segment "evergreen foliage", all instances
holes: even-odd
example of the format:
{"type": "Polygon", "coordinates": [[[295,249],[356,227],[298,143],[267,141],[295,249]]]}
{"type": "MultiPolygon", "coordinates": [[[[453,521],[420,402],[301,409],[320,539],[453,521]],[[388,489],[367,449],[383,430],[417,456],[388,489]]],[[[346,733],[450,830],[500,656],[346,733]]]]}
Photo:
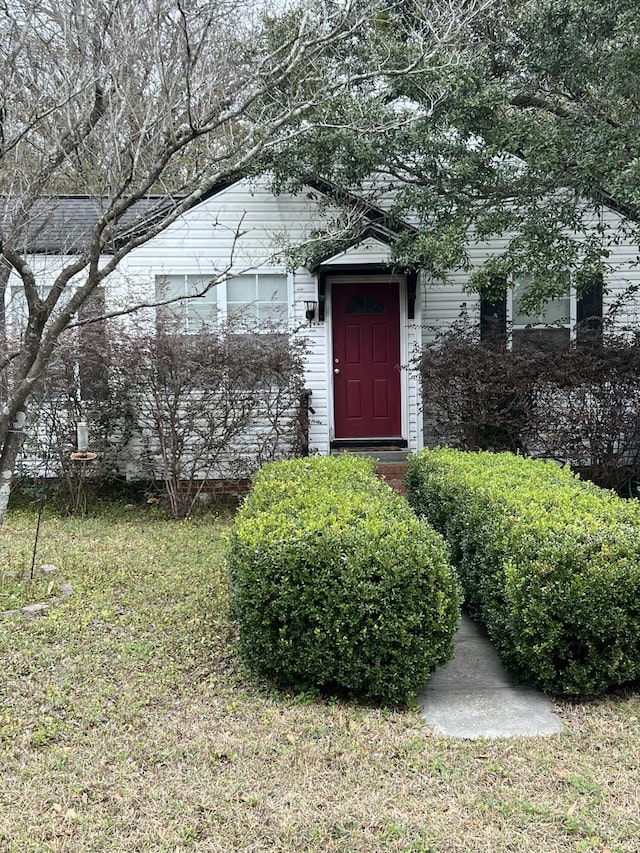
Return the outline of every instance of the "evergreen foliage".
{"type": "Polygon", "coordinates": [[[606,691],[640,678],[640,507],[594,485],[581,482],[570,471],[555,464],[503,454],[469,453],[448,449],[427,450],[410,459],[407,477],[408,498],[412,506],[446,537],[458,569],[471,615],[484,623],[505,664],[519,677],[549,691],[584,696],[606,691]]]}
{"type": "MultiPolygon", "coordinates": [[[[347,221],[352,233],[367,201],[384,209],[388,226],[410,221],[416,228],[400,228],[391,250],[398,266],[417,266],[434,278],[445,280],[452,270],[469,271],[471,288],[487,295],[497,280],[531,274],[530,309],[565,293],[569,271],[578,289],[597,275],[616,269],[611,255],[620,241],[637,241],[640,220],[638,68],[639,19],[636,0],[493,0],[481,6],[460,3],[460,14],[473,9],[454,42],[392,80],[374,106],[358,96],[341,100],[332,126],[325,122],[322,109],[316,114],[323,131],[299,144],[296,138],[273,156],[271,167],[281,184],[297,188],[325,179],[335,187],[334,197],[349,211],[326,235],[330,237],[347,221]],[[478,266],[476,243],[486,260],[478,266]]],[[[422,21],[424,35],[433,24],[437,3],[415,2],[408,14],[373,17],[369,28],[360,32],[373,62],[412,51],[422,21]]]]}
{"type": "Polygon", "coordinates": [[[251,669],[282,684],[340,692],[385,703],[402,703],[414,697],[436,666],[450,660],[459,611],[459,591],[442,538],[410,511],[403,499],[376,478],[370,461],[346,456],[335,458],[311,458],[264,465],[236,519],[228,555],[232,609],[240,631],[240,650],[251,669]]]}

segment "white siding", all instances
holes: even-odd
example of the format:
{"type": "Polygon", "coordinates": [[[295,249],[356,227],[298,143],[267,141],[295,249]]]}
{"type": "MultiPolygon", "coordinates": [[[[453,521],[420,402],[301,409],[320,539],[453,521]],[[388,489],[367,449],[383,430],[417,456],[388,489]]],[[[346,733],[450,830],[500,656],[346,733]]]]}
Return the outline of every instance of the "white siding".
{"type": "Polygon", "coordinates": [[[327,322],[308,324],[304,315],[305,306],[304,300],[317,300],[317,279],[305,269],[298,269],[294,276],[294,286],[295,322],[298,329],[298,334],[304,337],[307,343],[306,370],[305,383],[307,388],[311,393],[309,404],[313,412],[309,412],[309,443],[310,453],[329,454],[329,411],[330,379],[328,359],[331,347],[327,322]]]}
{"type": "MultiPolygon", "coordinates": [[[[242,181],[204,202],[148,244],[135,252],[126,261],[125,280],[130,293],[139,297],[146,286],[149,298],[155,276],[179,272],[189,274],[212,274],[238,273],[248,270],[268,270],[284,272],[284,247],[305,241],[326,221],[326,216],[312,196],[304,194],[274,196],[264,181],[242,181]]],[[[298,268],[292,278],[290,319],[308,346],[306,365],[306,387],[310,392],[309,445],[312,452],[328,454],[332,427],[331,330],[329,309],[326,322],[309,325],[305,317],[305,300],[317,300],[317,278],[305,268],[298,268]]],[[[358,265],[388,263],[389,247],[380,241],[370,238],[325,262],[329,265],[358,265]]],[[[421,422],[418,411],[416,376],[408,371],[403,378],[405,403],[404,424],[411,450],[420,446],[421,422]]],[[[419,341],[419,324],[412,322],[409,327],[403,326],[403,360],[405,368],[419,341]]]]}
{"type": "Polygon", "coordinates": [[[143,273],[149,270],[170,271],[179,262],[186,272],[207,272],[211,270],[239,272],[264,268],[284,268],[283,250],[288,244],[297,245],[309,236],[324,221],[315,201],[304,194],[273,196],[265,181],[240,181],[203,202],[147,244],[130,255],[126,264],[132,273],[143,273]]]}
{"type": "Polygon", "coordinates": [[[362,242],[335,256],[323,262],[323,266],[351,264],[357,265],[374,264],[385,264],[389,262],[389,257],[390,251],[389,246],[373,238],[366,238],[362,242]]]}
{"type": "Polygon", "coordinates": [[[422,309],[423,343],[428,343],[432,341],[441,333],[445,331],[458,321],[466,317],[469,323],[479,328],[480,314],[480,301],[478,295],[464,291],[468,276],[452,275],[447,282],[425,281],[421,287],[422,309]]]}
{"type": "MultiPolygon", "coordinates": [[[[631,240],[610,240],[604,279],[605,291],[603,303],[604,316],[615,308],[615,324],[617,328],[630,327],[638,329],[640,325],[640,251],[638,245],[631,240]]],[[[437,333],[444,330],[465,315],[474,328],[479,329],[479,295],[467,290],[470,272],[454,271],[448,275],[446,282],[424,281],[422,290],[423,306],[423,339],[425,343],[432,341],[437,333]]],[[[471,270],[478,268],[491,256],[500,254],[505,250],[507,238],[503,237],[482,243],[471,244],[468,251],[471,270]]],[[[612,211],[606,211],[599,224],[609,230],[603,237],[604,242],[618,230],[623,220],[612,211]]],[[[598,225],[598,221],[594,215],[594,226],[598,225]]]]}
{"type": "MultiPolygon", "coordinates": [[[[608,268],[605,278],[604,313],[616,309],[616,325],[623,327],[631,326],[637,330],[640,326],[640,268],[638,264],[640,260],[640,253],[638,245],[630,240],[612,243],[607,261],[608,268]]],[[[604,213],[602,225],[614,231],[621,223],[621,218],[611,211],[604,213]]]]}

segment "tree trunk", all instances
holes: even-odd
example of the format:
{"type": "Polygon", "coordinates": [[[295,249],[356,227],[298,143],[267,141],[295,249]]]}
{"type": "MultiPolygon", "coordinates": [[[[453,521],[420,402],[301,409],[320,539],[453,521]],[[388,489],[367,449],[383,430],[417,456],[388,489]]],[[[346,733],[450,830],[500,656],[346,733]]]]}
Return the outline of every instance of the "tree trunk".
{"type": "Polygon", "coordinates": [[[17,457],[22,447],[24,436],[24,426],[27,414],[23,411],[19,411],[4,442],[0,459],[0,530],[4,523],[7,511],[17,457]]]}

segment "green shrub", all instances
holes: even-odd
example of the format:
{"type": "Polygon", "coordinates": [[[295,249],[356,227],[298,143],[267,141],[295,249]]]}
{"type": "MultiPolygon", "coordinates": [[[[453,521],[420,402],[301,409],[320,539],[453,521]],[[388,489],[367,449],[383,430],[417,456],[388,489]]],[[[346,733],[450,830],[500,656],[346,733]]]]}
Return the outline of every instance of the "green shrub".
{"type": "Polygon", "coordinates": [[[417,519],[403,499],[376,478],[371,461],[345,455],[337,458],[318,457],[268,464],[256,477],[251,492],[237,515],[228,555],[232,608],[239,627],[241,654],[253,670],[282,684],[344,692],[365,699],[394,703],[404,702],[414,696],[436,666],[450,660],[459,611],[458,586],[447,559],[446,543],[426,522],[417,519]]]}
{"type": "Polygon", "coordinates": [[[440,449],[424,452],[408,460],[407,495],[411,506],[447,538],[471,615],[483,622],[507,666],[520,677],[550,691],[589,696],[640,678],[640,506],[577,479],[567,468],[506,454],[474,453],[440,449]]]}

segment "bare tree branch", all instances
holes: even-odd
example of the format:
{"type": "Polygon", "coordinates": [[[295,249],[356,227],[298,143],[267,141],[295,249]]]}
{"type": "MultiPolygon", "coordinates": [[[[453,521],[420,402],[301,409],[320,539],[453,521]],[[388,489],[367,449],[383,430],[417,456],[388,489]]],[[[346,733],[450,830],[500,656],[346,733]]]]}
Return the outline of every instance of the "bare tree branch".
{"type": "MultiPolygon", "coordinates": [[[[493,0],[433,0],[424,16],[406,16],[408,35],[405,52],[395,52],[385,45],[384,20],[405,14],[405,3],[380,0],[324,0],[290,5],[278,11],[235,0],[36,0],[9,0],[0,11],[0,262],[10,267],[24,290],[29,315],[21,339],[0,362],[6,393],[0,416],[0,452],[11,434],[11,448],[0,463],[0,525],[6,508],[4,485],[14,458],[15,429],[35,384],[46,369],[61,334],[76,320],[79,310],[128,255],[164,231],[221,184],[255,170],[267,155],[277,155],[286,143],[314,136],[322,114],[335,126],[335,105],[341,101],[369,103],[388,96],[394,79],[459,62],[456,38],[493,0]],[[95,203],[96,216],[81,235],[69,238],[53,276],[30,262],[34,243],[47,228],[56,195],[84,194],[95,203]],[[376,51],[367,50],[367,39],[376,43],[376,51]]],[[[143,300],[104,315],[117,317],[153,303],[143,300]]]]}

